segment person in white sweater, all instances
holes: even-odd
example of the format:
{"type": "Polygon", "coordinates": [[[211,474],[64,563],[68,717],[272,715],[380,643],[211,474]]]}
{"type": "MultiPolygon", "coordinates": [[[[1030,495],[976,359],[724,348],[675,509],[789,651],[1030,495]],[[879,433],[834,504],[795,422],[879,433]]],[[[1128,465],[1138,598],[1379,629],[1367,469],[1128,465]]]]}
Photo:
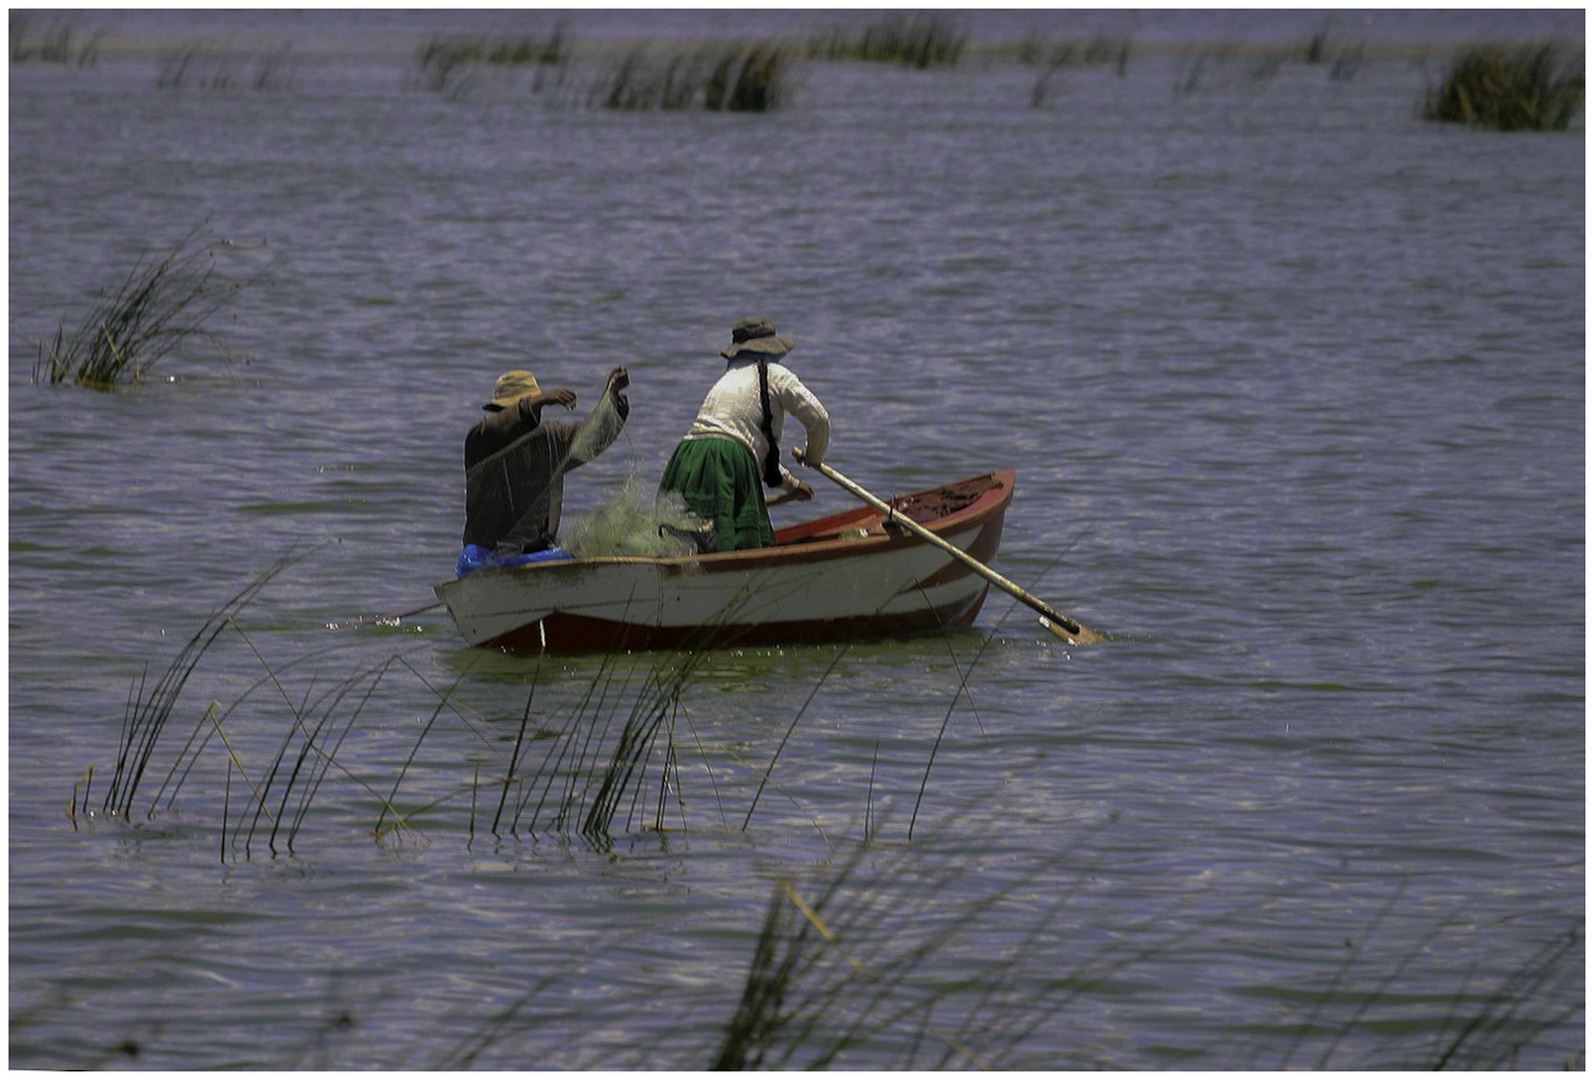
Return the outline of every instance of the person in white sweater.
{"type": "Polygon", "coordinates": [[[780,360],[795,347],[795,340],[777,335],[771,318],[756,315],[739,321],[732,330],[732,344],[722,352],[728,367],[708,393],[691,428],[677,446],[661,478],[659,493],[680,492],[692,513],[714,522],[719,552],[773,546],[774,533],[762,487],[779,488],[783,494],[773,501],[813,499],[813,489],[781,466],[779,445],[786,414],[794,416],[807,432],[804,460],[813,466],[821,463],[829,443],[830,421],[825,407],[780,360]]]}

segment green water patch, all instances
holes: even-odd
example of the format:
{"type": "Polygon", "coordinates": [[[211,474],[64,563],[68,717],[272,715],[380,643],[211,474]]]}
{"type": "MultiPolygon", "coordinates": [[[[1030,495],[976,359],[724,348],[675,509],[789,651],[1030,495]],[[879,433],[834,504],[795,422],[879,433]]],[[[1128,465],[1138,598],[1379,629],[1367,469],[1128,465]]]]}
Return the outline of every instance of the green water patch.
{"type": "Polygon", "coordinates": [[[81,571],[90,564],[101,565],[107,560],[121,559],[123,555],[107,545],[99,544],[79,549],[70,549],[54,546],[23,542],[12,544],[11,553],[19,565],[41,569],[65,571],[81,571]]]}
{"type": "Polygon", "coordinates": [[[302,502],[268,503],[245,504],[237,508],[238,512],[271,516],[313,513],[330,513],[341,512],[351,505],[367,505],[371,500],[353,497],[336,500],[318,500],[302,502]]]}
{"type": "Polygon", "coordinates": [[[357,624],[364,635],[370,637],[391,637],[423,634],[426,630],[422,626],[408,622],[398,623],[386,618],[370,621],[362,621],[357,624]]]}
{"type": "Polygon", "coordinates": [[[1294,681],[1270,679],[1258,679],[1248,685],[1252,688],[1266,694],[1290,693],[1303,691],[1310,693],[1349,693],[1382,692],[1388,688],[1372,686],[1354,686],[1332,681],[1294,681]]]}
{"type": "Polygon", "coordinates": [[[1562,704],[1583,705],[1586,701],[1586,695],[1579,693],[1546,692],[1527,693],[1520,699],[1527,704],[1558,705],[1562,704]]]}

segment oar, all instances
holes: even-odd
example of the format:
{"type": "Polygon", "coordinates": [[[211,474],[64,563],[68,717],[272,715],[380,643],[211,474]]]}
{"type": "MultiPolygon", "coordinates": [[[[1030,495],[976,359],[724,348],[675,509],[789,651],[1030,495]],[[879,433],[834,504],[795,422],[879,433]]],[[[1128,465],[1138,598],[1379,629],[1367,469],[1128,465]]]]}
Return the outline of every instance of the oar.
{"type": "MultiPolygon", "coordinates": [[[[811,466],[867,504],[887,514],[889,518],[928,542],[959,559],[990,582],[1007,592],[1039,613],[1042,625],[1060,639],[1071,644],[1090,644],[1105,640],[1102,635],[1052,608],[1023,588],[906,516],[897,515],[891,506],[827,465],[821,464],[811,466]]],[[[799,450],[793,450],[799,463],[807,464],[799,450]]]]}

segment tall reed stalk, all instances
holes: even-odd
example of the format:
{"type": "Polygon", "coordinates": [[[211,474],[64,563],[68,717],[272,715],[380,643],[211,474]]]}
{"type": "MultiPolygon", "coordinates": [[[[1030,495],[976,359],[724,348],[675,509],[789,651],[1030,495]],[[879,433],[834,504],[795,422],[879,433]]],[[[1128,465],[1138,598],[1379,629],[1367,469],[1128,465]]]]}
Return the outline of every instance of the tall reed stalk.
{"type": "MultiPolygon", "coordinates": [[[[1586,965],[1586,941],[1581,920],[1553,936],[1532,953],[1501,984],[1484,993],[1475,1013],[1454,1016],[1454,1031],[1448,1024],[1430,1066],[1434,1069],[1516,1069],[1521,1052],[1548,1031],[1584,1011],[1582,974],[1586,965]]],[[[1569,1070],[1581,1067],[1576,1061],[1567,1062],[1569,1070]]]]}
{"type": "Polygon", "coordinates": [[[136,795],[162,735],[183,690],[202,657],[237,614],[256,598],[269,582],[308,553],[292,553],[279,559],[251,580],[242,590],[214,611],[186,643],[152,688],[147,685],[147,675],[132,687],[124,716],[120,752],[102,804],[103,811],[131,817],[136,795]]]}

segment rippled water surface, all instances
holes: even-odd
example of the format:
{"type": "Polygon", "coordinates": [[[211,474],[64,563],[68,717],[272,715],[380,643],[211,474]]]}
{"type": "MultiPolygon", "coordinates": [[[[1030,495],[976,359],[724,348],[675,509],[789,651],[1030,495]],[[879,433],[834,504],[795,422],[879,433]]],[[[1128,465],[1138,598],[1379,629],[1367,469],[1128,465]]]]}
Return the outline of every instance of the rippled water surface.
{"type": "MultiPolygon", "coordinates": [[[[21,1067],[705,1067],[725,1043],[771,910],[775,955],[800,957],[765,1064],[1162,1068],[1582,1064],[1584,1048],[1584,132],[1502,135],[1422,123],[1416,106],[1458,40],[1557,35],[1582,47],[1579,14],[1032,13],[964,17],[975,48],[954,70],[802,62],[767,115],[612,111],[587,106],[590,89],[634,41],[806,40],[825,13],[576,13],[565,24],[577,59],[557,71],[485,71],[448,94],[423,88],[414,51],[437,33],[546,34],[556,13],[119,13],[76,16],[77,41],[106,28],[96,64],[12,63],[10,74],[10,1062],[21,1067]],[[832,465],[882,494],[1007,467],[1019,475],[997,568],[1114,640],[1070,650],[998,593],[971,630],[941,639],[706,654],[540,660],[467,650],[440,610],[386,628],[370,619],[423,606],[458,554],[462,437],[501,369],[524,366],[592,401],[615,363],[631,369],[633,417],[620,444],[571,478],[566,517],[589,513],[633,475],[651,485],[712,379],[730,323],[758,310],[800,341],[792,364],[832,411],[832,465]],[[252,282],[151,383],[107,393],[32,383],[38,341],[199,225],[225,241],[217,266],[252,282]],[[104,812],[129,706],[210,629],[125,817],[104,812]],[[1028,66],[990,46],[1103,36],[1133,40],[1126,66],[1028,66]],[[582,829],[624,727],[656,716],[663,723],[599,829],[582,829]],[[197,46],[232,87],[157,88],[174,49],[197,46]],[[1283,58],[1324,25],[1350,68],[1283,58]],[[299,556],[229,621],[210,616],[285,556],[299,556]],[[291,46],[265,88],[252,77],[284,41],[291,46]]],[[[848,507],[844,492],[822,485],[814,511],[848,507]]]]}

